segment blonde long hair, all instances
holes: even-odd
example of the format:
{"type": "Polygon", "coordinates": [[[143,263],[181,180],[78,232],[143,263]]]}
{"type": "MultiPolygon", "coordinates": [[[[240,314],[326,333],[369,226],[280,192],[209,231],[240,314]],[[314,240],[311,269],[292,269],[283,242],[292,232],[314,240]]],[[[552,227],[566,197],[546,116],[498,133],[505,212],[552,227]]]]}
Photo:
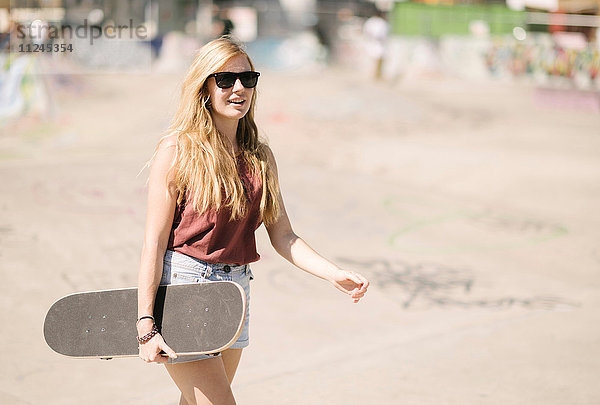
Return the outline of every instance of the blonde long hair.
{"type": "MultiPolygon", "coordinates": [[[[209,94],[206,82],[208,76],[220,70],[233,56],[245,55],[253,71],[254,66],[241,44],[227,37],[222,37],[206,44],[200,49],[189,70],[183,83],[179,106],[163,140],[170,135],[176,135],[176,157],[172,167],[176,189],[178,193],[177,203],[180,204],[186,196],[192,199],[185,204],[191,204],[200,215],[210,209],[230,208],[232,221],[246,215],[247,203],[242,182],[238,174],[235,161],[230,154],[223,138],[215,126],[210,112],[209,94]]],[[[254,111],[257,91],[253,91],[248,112],[238,123],[236,138],[241,151],[252,175],[260,177],[263,187],[260,205],[261,217],[266,224],[272,224],[280,214],[279,187],[274,170],[271,153],[266,143],[259,139],[258,130],[254,120],[254,111]]]]}

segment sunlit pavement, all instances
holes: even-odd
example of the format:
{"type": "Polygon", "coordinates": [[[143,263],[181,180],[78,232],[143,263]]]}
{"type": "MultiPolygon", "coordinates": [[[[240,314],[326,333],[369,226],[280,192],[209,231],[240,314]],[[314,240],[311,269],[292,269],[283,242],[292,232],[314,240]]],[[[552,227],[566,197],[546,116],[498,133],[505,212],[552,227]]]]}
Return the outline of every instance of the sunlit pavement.
{"type": "MultiPolygon", "coordinates": [[[[239,404],[588,404],[597,401],[600,391],[595,382],[600,360],[599,266],[600,206],[599,114],[579,111],[570,103],[540,103],[538,90],[527,85],[459,81],[441,77],[388,80],[374,84],[368,77],[337,69],[301,74],[263,72],[259,88],[258,123],[276,154],[286,206],[296,232],[338,265],[362,272],[372,283],[366,298],[357,305],[324,282],[293,268],[275,254],[262,227],[257,234],[262,260],[253,266],[251,345],[244,353],[233,388],[239,404]]],[[[3,174],[0,234],[4,281],[0,289],[2,339],[7,355],[0,374],[0,402],[15,404],[177,403],[177,391],[163,369],[136,360],[86,361],[61,358],[44,345],[41,329],[46,309],[59,297],[72,292],[135,285],[145,216],[144,188],[148,170],[139,175],[177,102],[179,75],[106,75],[82,78],[82,93],[60,93],[56,120],[49,124],[27,119],[2,129],[0,166],[3,174]]]]}

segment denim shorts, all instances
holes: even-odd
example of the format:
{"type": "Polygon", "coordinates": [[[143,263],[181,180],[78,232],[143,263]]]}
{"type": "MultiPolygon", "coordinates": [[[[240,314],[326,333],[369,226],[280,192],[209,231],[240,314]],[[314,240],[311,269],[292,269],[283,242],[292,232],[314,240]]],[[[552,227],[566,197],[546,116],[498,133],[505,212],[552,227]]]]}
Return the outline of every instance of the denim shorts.
{"type": "MultiPolygon", "coordinates": [[[[230,348],[238,349],[247,347],[249,344],[249,318],[250,288],[249,281],[254,278],[249,265],[239,265],[220,263],[218,264],[208,263],[201,260],[175,251],[167,250],[164,257],[162,278],[160,285],[180,284],[199,283],[209,281],[232,281],[237,283],[244,289],[246,296],[246,314],[244,324],[241,333],[239,337],[230,348]]],[[[215,354],[189,355],[181,355],[176,359],[169,359],[169,363],[180,363],[201,360],[221,355],[217,353],[215,354]]]]}

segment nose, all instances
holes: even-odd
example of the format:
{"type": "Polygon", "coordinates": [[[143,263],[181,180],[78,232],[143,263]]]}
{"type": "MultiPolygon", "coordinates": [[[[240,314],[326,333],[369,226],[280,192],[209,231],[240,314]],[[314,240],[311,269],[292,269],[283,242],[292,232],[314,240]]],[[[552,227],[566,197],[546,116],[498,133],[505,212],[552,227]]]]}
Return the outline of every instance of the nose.
{"type": "Polygon", "coordinates": [[[245,88],[242,84],[239,78],[237,78],[234,84],[232,91],[235,92],[239,92],[244,90],[245,88]]]}

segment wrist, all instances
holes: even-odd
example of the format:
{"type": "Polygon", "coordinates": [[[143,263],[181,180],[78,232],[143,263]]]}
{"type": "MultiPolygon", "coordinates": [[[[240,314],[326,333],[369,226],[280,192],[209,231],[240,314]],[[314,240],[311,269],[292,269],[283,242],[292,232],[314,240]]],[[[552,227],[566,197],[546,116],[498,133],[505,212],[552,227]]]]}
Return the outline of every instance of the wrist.
{"type": "Polygon", "coordinates": [[[149,332],[141,336],[138,336],[137,339],[139,345],[142,345],[150,341],[155,336],[158,334],[158,329],[157,327],[154,323],[153,325],[149,332]]]}
{"type": "Polygon", "coordinates": [[[327,269],[327,270],[324,275],[324,279],[328,281],[333,283],[334,282],[339,278],[339,274],[344,271],[342,269],[336,266],[331,267],[327,269]]]}
{"type": "Polygon", "coordinates": [[[155,322],[155,320],[154,316],[150,315],[141,315],[137,320],[136,325],[142,321],[142,320],[149,319],[155,322]]]}
{"type": "Polygon", "coordinates": [[[153,319],[143,319],[138,321],[136,326],[137,326],[138,335],[143,335],[149,332],[153,327],[155,323],[153,319]]]}

